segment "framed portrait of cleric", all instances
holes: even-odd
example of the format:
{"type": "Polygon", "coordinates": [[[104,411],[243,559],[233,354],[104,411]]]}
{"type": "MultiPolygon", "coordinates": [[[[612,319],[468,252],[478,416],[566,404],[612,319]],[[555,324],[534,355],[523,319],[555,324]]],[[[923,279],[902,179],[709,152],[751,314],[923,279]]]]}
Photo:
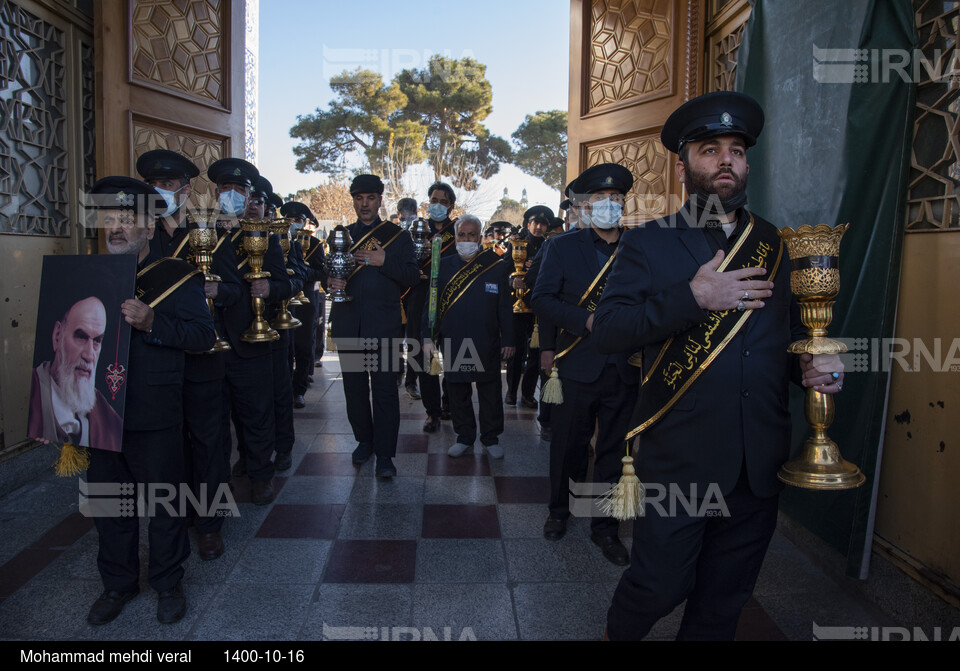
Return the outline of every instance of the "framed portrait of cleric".
{"type": "Polygon", "coordinates": [[[121,445],[131,327],[124,319],[120,309],[123,301],[134,296],[137,260],[135,255],[46,255],[43,260],[28,416],[28,436],[39,440],[119,452],[121,445]]]}

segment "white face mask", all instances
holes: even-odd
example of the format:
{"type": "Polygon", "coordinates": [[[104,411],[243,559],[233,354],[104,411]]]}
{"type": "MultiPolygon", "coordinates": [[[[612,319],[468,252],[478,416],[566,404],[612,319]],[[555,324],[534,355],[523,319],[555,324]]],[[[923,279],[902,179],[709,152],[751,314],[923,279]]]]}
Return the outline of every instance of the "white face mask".
{"type": "Polygon", "coordinates": [[[618,224],[622,216],[622,205],[608,198],[603,200],[592,202],[591,207],[592,211],[590,215],[583,214],[581,218],[587,223],[597,227],[597,228],[607,230],[615,228],[618,224]]]}
{"type": "Polygon", "coordinates": [[[168,191],[155,186],[155,189],[163,198],[167,206],[167,210],[159,214],[162,216],[171,216],[178,210],[180,206],[176,201],[176,194],[182,190],[182,187],[176,191],[168,191]]]}
{"type": "Polygon", "coordinates": [[[456,243],[457,253],[462,257],[468,258],[478,253],[480,246],[478,242],[471,241],[459,242],[456,243]]]}
{"type": "Polygon", "coordinates": [[[238,217],[244,214],[247,198],[242,193],[231,190],[220,193],[219,200],[222,213],[232,217],[238,217]]]}
{"type": "Polygon", "coordinates": [[[448,214],[448,210],[447,207],[440,203],[431,203],[428,209],[429,215],[432,220],[438,222],[445,220],[448,214]]]}

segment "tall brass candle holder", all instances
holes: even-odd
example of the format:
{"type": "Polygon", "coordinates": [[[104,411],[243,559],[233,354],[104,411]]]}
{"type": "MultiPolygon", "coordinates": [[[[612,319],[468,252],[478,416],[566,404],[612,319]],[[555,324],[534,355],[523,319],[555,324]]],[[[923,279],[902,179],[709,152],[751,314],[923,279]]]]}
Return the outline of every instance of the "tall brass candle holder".
{"type": "MultiPolygon", "coordinates": [[[[217,275],[213,274],[209,271],[213,261],[213,252],[217,246],[218,238],[216,228],[216,212],[211,218],[203,221],[204,227],[193,229],[188,232],[190,244],[194,254],[194,259],[197,266],[203,274],[205,282],[221,283],[221,278],[217,275]]],[[[206,353],[214,353],[228,351],[231,347],[228,342],[219,335],[216,326],[216,316],[213,298],[206,297],[208,308],[213,319],[216,338],[215,345],[206,353]]]]}
{"type": "MultiPolygon", "coordinates": [[[[277,316],[270,324],[274,329],[281,330],[287,330],[296,328],[301,326],[301,322],[292,315],[288,308],[289,304],[299,305],[299,302],[293,303],[293,299],[280,300],[280,308],[277,316]]],[[[289,227],[290,223],[288,219],[280,219],[270,222],[270,233],[279,236],[279,242],[283,255],[284,265],[286,265],[290,249],[289,227]]],[[[288,268],[286,270],[288,276],[294,275],[294,272],[288,268]]]]}
{"type": "MultiPolygon", "coordinates": [[[[840,290],[839,253],[840,241],[850,224],[845,224],[834,228],[824,225],[813,227],[804,224],[797,229],[785,228],[778,233],[786,246],[791,262],[791,290],[799,302],[802,322],[808,329],[808,338],[791,343],[787,351],[796,354],[837,354],[848,351],[845,344],[826,337],[826,328],[832,321],[833,300],[840,290]]],[[[781,467],[777,477],[786,484],[812,490],[840,490],[856,488],[865,483],[865,477],[856,465],[844,460],[837,445],[826,433],[835,416],[833,395],[819,392],[812,388],[806,389],[804,408],[806,420],[813,430],[813,435],[805,441],[800,456],[781,467]]]]}
{"type": "MultiPolygon", "coordinates": [[[[527,255],[527,240],[517,239],[512,240],[512,257],[515,267],[515,272],[510,275],[511,278],[523,278],[525,274],[525,266],[527,255]]],[[[513,306],[513,312],[516,314],[529,314],[533,312],[525,302],[525,297],[529,290],[523,285],[519,289],[515,289],[515,294],[517,299],[513,306]]]]}
{"type": "MultiPolygon", "coordinates": [[[[261,221],[241,220],[242,240],[242,245],[248,256],[250,271],[244,275],[244,279],[251,281],[257,279],[265,279],[270,277],[270,272],[262,270],[263,257],[269,247],[270,221],[261,221]]],[[[262,297],[251,297],[252,307],[254,314],[254,320],[249,328],[241,335],[241,339],[245,342],[255,343],[268,342],[279,339],[279,335],[263,317],[265,302],[262,297]]]]}
{"type": "MultiPolygon", "coordinates": [[[[304,258],[311,247],[311,237],[310,232],[302,228],[297,231],[296,239],[301,245],[301,250],[304,258]]],[[[309,305],[311,302],[302,290],[301,290],[295,298],[300,305],[309,305]]]]}

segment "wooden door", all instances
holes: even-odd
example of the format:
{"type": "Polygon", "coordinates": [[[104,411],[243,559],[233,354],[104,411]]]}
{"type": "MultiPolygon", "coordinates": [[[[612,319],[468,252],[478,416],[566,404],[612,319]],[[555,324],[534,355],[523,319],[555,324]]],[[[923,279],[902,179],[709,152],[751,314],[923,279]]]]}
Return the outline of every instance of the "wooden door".
{"type": "Polygon", "coordinates": [[[702,73],[704,33],[704,8],[701,0],[571,0],[570,81],[568,179],[572,179],[587,167],[604,162],[618,163],[630,169],[636,183],[625,204],[625,217],[628,223],[643,221],[678,208],[681,189],[674,172],[674,157],[660,144],[659,133],[664,121],[679,105],[702,92],[702,73]]]}
{"type": "Polygon", "coordinates": [[[195,199],[211,191],[204,174],[210,163],[222,157],[244,156],[244,0],[102,0],[96,4],[95,29],[97,81],[97,176],[116,174],[135,176],[135,158],[149,149],[166,148],[188,156],[201,170],[201,177],[193,183],[195,199]]]}

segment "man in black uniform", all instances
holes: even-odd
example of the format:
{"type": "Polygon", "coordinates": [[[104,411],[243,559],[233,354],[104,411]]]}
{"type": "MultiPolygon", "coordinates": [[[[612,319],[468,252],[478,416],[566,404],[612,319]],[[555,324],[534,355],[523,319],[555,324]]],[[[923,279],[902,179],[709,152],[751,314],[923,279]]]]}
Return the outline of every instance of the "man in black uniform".
{"type": "MultiPolygon", "coordinates": [[[[224,358],[221,353],[188,353],[186,355],[184,389],[184,441],[188,478],[197,497],[205,490],[208,512],[222,486],[230,482],[230,452],[224,448],[222,432],[222,391],[225,373],[224,358]]],[[[184,206],[192,193],[191,181],[200,171],[189,159],[175,152],[161,149],[146,152],[137,159],[136,168],[141,177],[158,191],[165,200],[166,210],[161,212],[151,244],[151,253],[161,257],[175,257],[195,265],[194,254],[189,242],[187,213],[184,206]]],[[[194,517],[194,526],[198,533],[197,550],[202,560],[217,559],[225,551],[221,534],[224,517],[198,514],[194,517]]],[[[207,282],[204,293],[212,297],[219,291],[216,283],[207,282]]],[[[215,253],[222,257],[223,253],[219,248],[215,253]]]]}
{"type": "MultiPolygon", "coordinates": [[[[304,274],[304,293],[310,304],[301,306],[296,314],[303,325],[294,331],[295,368],[293,378],[294,408],[305,408],[304,396],[309,385],[309,376],[313,374],[314,362],[314,345],[320,317],[321,302],[325,298],[316,288],[316,283],[325,277],[322,248],[317,239],[313,238],[309,249],[304,253],[301,243],[291,240],[291,255],[300,259],[303,264],[304,274]]],[[[281,216],[292,220],[293,228],[300,232],[308,222],[317,224],[316,218],[305,204],[294,201],[282,205],[280,209],[281,216]]]]}
{"type": "MultiPolygon", "coordinates": [[[[431,231],[430,240],[439,236],[441,240],[441,258],[456,255],[455,222],[449,218],[456,202],[455,192],[451,186],[443,182],[436,182],[428,188],[429,205],[428,210],[431,231]]],[[[439,428],[441,419],[449,419],[449,407],[440,377],[429,374],[429,359],[425,359],[420,351],[414,358],[419,371],[420,387],[423,405],[427,415],[423,428],[424,432],[433,433],[439,428]]],[[[420,262],[421,279],[415,287],[410,290],[411,297],[407,311],[408,326],[407,337],[418,342],[417,350],[421,336],[422,317],[429,305],[428,300],[432,262],[429,258],[420,262]]]]}
{"type": "MultiPolygon", "coordinates": [[[[594,482],[615,482],[620,474],[620,460],[630,412],[635,404],[638,380],[637,370],[629,365],[625,354],[607,355],[599,352],[591,335],[595,308],[615,257],[621,232],[619,212],[625,195],[634,184],[630,170],[616,164],[601,164],[585,170],[575,181],[579,192],[573,196],[582,201],[582,218],[589,227],[559,236],[544,246],[544,255],[531,302],[539,317],[559,328],[554,347],[556,365],[563,390],[563,403],[555,412],[551,448],[551,494],[548,517],[544,525],[544,537],[557,541],[564,536],[569,510],[569,484],[584,462],[595,427],[599,427],[596,443],[594,482]]],[[[602,550],[605,557],[615,565],[628,564],[628,552],[618,538],[618,520],[596,515],[591,520],[591,538],[602,550]]]]}
{"type": "MultiPolygon", "coordinates": [[[[291,364],[293,345],[293,329],[278,329],[279,338],[270,343],[272,365],[275,438],[274,445],[275,454],[273,464],[275,473],[288,470],[292,464],[292,451],[295,440],[295,431],[293,415],[293,405],[294,399],[291,364]]],[[[295,256],[288,255],[285,263],[278,235],[270,235],[268,253],[283,266],[271,272],[271,279],[276,272],[286,278],[289,286],[275,293],[264,315],[267,320],[273,322],[280,313],[282,300],[298,294],[303,285],[302,268],[296,262],[295,256]]],[[[272,220],[272,216],[267,217],[267,206],[273,194],[272,184],[261,174],[252,189],[252,195],[247,207],[246,218],[253,220],[272,220]]]]}
{"type": "Polygon", "coordinates": [[[507,343],[512,342],[512,301],[509,289],[509,276],[513,266],[505,262],[492,250],[480,251],[480,221],[474,215],[463,215],[456,224],[456,255],[445,258],[439,266],[437,322],[433,334],[429,333],[428,315],[423,315],[424,359],[429,360],[434,344],[443,347],[444,373],[449,391],[452,417],[457,440],[448,450],[448,456],[458,457],[472,449],[477,436],[477,424],[472,405],[472,383],[476,384],[480,410],[480,440],[488,454],[495,459],[503,458],[504,453],[498,442],[504,427],[503,406],[501,402],[501,381],[500,362],[513,356],[514,348],[507,343]]]}
{"type": "MultiPolygon", "coordinates": [[[[540,354],[539,347],[531,347],[530,340],[534,331],[535,315],[531,313],[515,313],[514,318],[514,332],[516,355],[508,364],[507,373],[507,391],[504,402],[508,405],[517,405],[517,392],[520,391],[520,406],[537,410],[538,404],[534,397],[540,373],[539,362],[540,354]]],[[[544,236],[553,219],[553,213],[551,209],[541,204],[528,209],[523,216],[523,230],[520,238],[526,241],[526,260],[524,270],[529,270],[544,240],[544,236]]],[[[513,288],[518,289],[525,286],[522,277],[513,279],[513,288]]]]}
{"type": "Polygon", "coordinates": [[[375,475],[388,478],[397,474],[393,463],[399,430],[399,397],[393,363],[397,356],[402,338],[401,297],[404,291],[420,280],[410,235],[394,223],[380,221],[379,215],[384,187],[379,177],[372,175],[360,175],[353,180],[350,190],[358,220],[347,228],[353,243],[352,252],[358,264],[352,275],[346,280],[327,277],[326,289],[345,289],[352,301],[334,303],[331,313],[334,337],[340,358],[348,418],[359,446],[353,452],[354,464],[362,464],[376,454],[375,475]],[[373,371],[364,365],[372,364],[373,371]]]}
{"type": "MultiPolygon", "coordinates": [[[[203,276],[187,263],[150,254],[149,239],[154,235],[154,216],[163,197],[149,185],[128,177],[106,177],[96,182],[91,191],[100,226],[104,228],[107,247],[111,254],[135,254],[138,260],[137,297],[122,302],[123,318],[132,326],[121,453],[91,450],[88,480],[92,483],[115,483],[133,488],[135,482],[146,487],[149,522],[149,583],[158,593],[157,619],[162,623],[177,623],[187,611],[182,585],[183,563],[189,554],[185,517],[154,501],[154,496],[176,493],[185,476],[182,441],[184,350],[207,350],[215,341],[213,324],[203,293],[203,276]]],[[[89,610],[87,621],[92,625],[103,625],[119,616],[124,604],[139,593],[139,518],[135,516],[96,516],[95,521],[99,536],[98,566],[105,590],[89,610]]]]}
{"type": "Polygon", "coordinates": [[[763,111],[753,98],[734,92],[717,92],[694,98],[670,115],[661,132],[662,145],[680,156],[674,167],[690,198],[680,211],[622,235],[617,258],[596,312],[592,336],[601,352],[630,352],[642,348],[644,380],[628,436],[638,436],[635,471],[642,482],[675,489],[695,499],[697,515],[678,505],[674,515],[665,515],[649,504],[635,521],[630,566],[622,577],[607,616],[610,639],[642,639],[657,620],[687,600],[678,639],[733,639],[742,607],[751,594],[777,520],[778,470],[788,457],[790,442],[789,379],[826,394],[838,392],[844,380],[838,356],[787,354],[787,344],[805,334],[789,287],[790,263],[774,226],[746,210],[747,148],[753,146],[763,126],[763,111]],[[701,514],[709,502],[714,515],[701,514]]]}
{"type": "Polygon", "coordinates": [[[233,349],[224,353],[226,372],[224,390],[225,398],[222,417],[225,449],[231,450],[229,425],[232,409],[235,405],[238,428],[238,443],[242,442],[246,451],[240,455],[251,481],[253,503],[265,506],[275,498],[273,456],[275,441],[274,403],[272,398],[273,374],[269,342],[244,342],[241,336],[250,326],[254,317],[250,296],[279,299],[289,297],[292,291],[278,244],[271,243],[264,257],[263,268],[272,274],[269,279],[246,280],[243,276],[248,270],[247,256],[243,245],[239,219],[248,209],[248,200],[260,175],[254,165],[241,159],[229,158],[216,161],[208,169],[208,178],[216,184],[224,226],[222,248],[226,250],[220,260],[214,257],[214,272],[225,280],[220,286],[214,304],[222,309],[224,334],[233,349]]]}

